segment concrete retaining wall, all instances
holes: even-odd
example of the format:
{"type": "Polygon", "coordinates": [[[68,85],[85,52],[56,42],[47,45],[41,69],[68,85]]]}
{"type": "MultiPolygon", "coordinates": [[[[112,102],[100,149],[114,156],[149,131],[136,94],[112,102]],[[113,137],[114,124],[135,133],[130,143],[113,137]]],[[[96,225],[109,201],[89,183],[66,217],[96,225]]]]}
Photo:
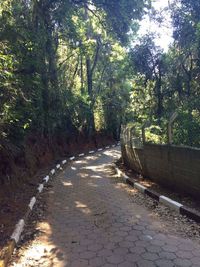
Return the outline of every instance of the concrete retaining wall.
{"type": "Polygon", "coordinates": [[[146,143],[140,146],[136,147],[131,141],[130,135],[130,131],[128,130],[129,134],[127,134],[127,129],[121,136],[122,157],[125,163],[132,169],[155,181],[164,186],[169,187],[176,191],[186,193],[200,199],[200,149],[195,148],[178,146],[170,145],[164,145],[152,144],[146,143]]]}

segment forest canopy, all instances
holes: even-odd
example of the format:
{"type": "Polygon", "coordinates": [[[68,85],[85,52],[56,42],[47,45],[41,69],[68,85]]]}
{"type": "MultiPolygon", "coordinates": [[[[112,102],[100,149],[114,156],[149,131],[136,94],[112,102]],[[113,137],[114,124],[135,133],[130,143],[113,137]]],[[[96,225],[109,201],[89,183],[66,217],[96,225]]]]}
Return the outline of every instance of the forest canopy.
{"type": "Polygon", "coordinates": [[[1,133],[1,138],[8,138],[18,142],[31,131],[36,131],[40,134],[50,138],[59,131],[74,132],[82,130],[86,135],[92,135],[96,130],[113,130],[113,135],[119,127],[123,116],[122,105],[118,103],[125,103],[128,96],[126,77],[127,55],[124,47],[128,42],[128,32],[142,16],[147,5],[144,0],[134,1],[110,1],[46,0],[6,0],[1,2],[0,9],[0,97],[1,105],[0,109],[1,119],[0,123],[1,133]]]}
{"type": "Polygon", "coordinates": [[[171,13],[174,41],[166,53],[157,45],[154,33],[149,33],[144,36],[137,36],[138,25],[144,15],[149,13],[154,14],[153,19],[158,20],[159,15],[152,11],[151,1],[145,0],[16,0],[0,0],[0,150],[5,150],[13,146],[22,147],[30,136],[47,139],[50,147],[55,137],[64,136],[68,138],[82,134],[86,137],[91,138],[98,132],[119,139],[121,125],[130,122],[142,124],[148,119],[161,129],[159,141],[166,142],[166,123],[171,113],[176,110],[180,114],[175,126],[175,143],[200,146],[200,139],[197,134],[200,129],[200,21],[200,4],[193,0],[184,0],[172,1],[167,11],[171,13]],[[133,46],[135,39],[137,44],[133,46]]]}

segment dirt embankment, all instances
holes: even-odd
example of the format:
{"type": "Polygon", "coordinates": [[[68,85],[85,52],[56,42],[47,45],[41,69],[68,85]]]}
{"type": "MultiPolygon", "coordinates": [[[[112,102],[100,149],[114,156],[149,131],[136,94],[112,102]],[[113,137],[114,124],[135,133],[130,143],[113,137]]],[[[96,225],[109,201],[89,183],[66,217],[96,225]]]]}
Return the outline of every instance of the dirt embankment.
{"type": "Polygon", "coordinates": [[[17,221],[24,215],[31,197],[36,193],[37,185],[49,171],[60,159],[82,152],[86,152],[92,148],[104,146],[113,143],[113,139],[109,137],[100,134],[89,140],[83,136],[77,136],[73,138],[56,138],[50,146],[48,140],[40,139],[36,136],[32,136],[27,139],[23,147],[19,148],[13,145],[7,144],[0,147],[0,223],[0,250],[11,234],[17,221]]]}

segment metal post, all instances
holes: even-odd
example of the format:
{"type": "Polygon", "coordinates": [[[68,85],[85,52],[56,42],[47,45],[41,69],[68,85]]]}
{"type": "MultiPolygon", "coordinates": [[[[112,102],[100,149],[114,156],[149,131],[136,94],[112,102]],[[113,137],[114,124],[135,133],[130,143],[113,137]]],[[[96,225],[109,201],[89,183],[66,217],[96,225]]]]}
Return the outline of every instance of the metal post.
{"type": "Polygon", "coordinates": [[[170,146],[173,142],[173,136],[172,125],[176,118],[177,118],[178,114],[177,112],[174,112],[170,117],[168,124],[168,143],[170,146]]]}
{"type": "Polygon", "coordinates": [[[135,129],[135,128],[133,125],[130,130],[130,145],[132,149],[133,147],[133,142],[132,144],[133,138],[133,133],[135,129]]]}
{"type": "Polygon", "coordinates": [[[146,141],[145,129],[151,125],[150,121],[146,121],[142,126],[142,141],[144,145],[146,141]]]}

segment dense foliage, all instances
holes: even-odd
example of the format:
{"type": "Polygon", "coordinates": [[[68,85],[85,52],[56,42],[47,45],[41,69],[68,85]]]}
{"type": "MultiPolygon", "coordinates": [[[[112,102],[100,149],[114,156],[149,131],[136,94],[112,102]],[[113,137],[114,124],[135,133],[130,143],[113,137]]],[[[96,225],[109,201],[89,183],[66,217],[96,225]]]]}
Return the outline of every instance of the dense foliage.
{"type": "Polygon", "coordinates": [[[200,146],[200,139],[199,135],[200,129],[200,46],[200,6],[197,0],[180,0],[172,2],[170,8],[172,20],[174,42],[165,54],[162,49],[156,46],[154,34],[152,33],[142,37],[139,42],[130,52],[130,61],[135,74],[133,80],[132,103],[132,109],[134,113],[135,120],[142,124],[146,121],[150,121],[154,126],[152,132],[152,140],[166,142],[167,140],[167,122],[171,114],[176,110],[179,115],[174,125],[174,143],[195,146],[200,146]]]}
{"type": "Polygon", "coordinates": [[[145,4],[144,0],[134,1],[102,1],[96,0],[92,1],[82,0],[3,0],[0,5],[0,99],[1,103],[0,110],[0,119],[1,139],[8,139],[19,143],[29,132],[36,132],[51,139],[54,135],[60,132],[67,134],[81,131],[90,136],[97,130],[112,131],[116,138],[123,116],[122,110],[128,97],[128,90],[126,82],[126,53],[123,47],[128,41],[128,31],[134,27],[134,21],[141,18],[145,4]]]}
{"type": "Polygon", "coordinates": [[[200,92],[199,88],[200,68],[200,7],[198,1],[190,0],[184,0],[174,1],[170,7],[174,30],[174,43],[166,54],[156,45],[154,35],[150,33],[137,40],[137,45],[133,45],[138,27],[138,22],[150,7],[150,1],[145,0],[12,0],[0,0],[0,150],[6,151],[12,147],[23,147],[26,139],[30,136],[48,140],[48,145],[52,146],[54,136],[62,136],[69,137],[82,135],[91,138],[98,132],[111,135],[115,138],[119,138],[121,124],[132,121],[142,124],[148,119],[157,126],[153,128],[155,139],[161,142],[166,142],[166,127],[167,119],[174,110],[179,111],[179,118],[175,124],[174,139],[176,144],[200,145],[200,139],[197,134],[200,129],[200,92]]]}

